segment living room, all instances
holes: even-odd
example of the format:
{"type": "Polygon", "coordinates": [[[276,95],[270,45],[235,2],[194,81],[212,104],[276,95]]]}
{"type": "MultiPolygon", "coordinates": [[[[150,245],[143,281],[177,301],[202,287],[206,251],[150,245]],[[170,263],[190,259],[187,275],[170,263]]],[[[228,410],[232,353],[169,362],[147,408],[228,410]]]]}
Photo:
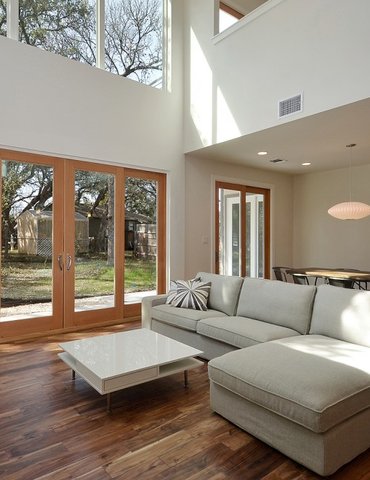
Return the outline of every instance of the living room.
{"type": "MultiPolygon", "coordinates": [[[[271,190],[270,279],[273,265],[336,267],[370,270],[366,239],[370,232],[369,218],[352,222],[336,220],[326,213],[332,205],[347,200],[349,154],[345,145],[355,143],[352,153],[352,191],[354,199],[370,204],[369,85],[370,68],[367,59],[369,5],[366,0],[338,1],[269,0],[224,32],[217,34],[218,3],[213,0],[170,0],[166,5],[165,87],[159,90],[0,35],[2,101],[0,123],[1,160],[7,160],[6,153],[54,157],[67,161],[96,164],[108,168],[124,168],[161,174],[166,177],[165,292],[171,279],[190,279],[199,271],[215,272],[215,185],[217,180],[271,190]],[[278,102],[302,93],[302,109],[286,118],[278,118],[278,102]],[[257,156],[258,151],[267,151],[267,156],[257,156]]],[[[138,312],[127,308],[125,316],[114,318],[118,326],[108,327],[100,319],[95,331],[84,332],[89,323],[59,328],[57,336],[49,336],[51,328],[44,331],[44,336],[30,342],[5,340],[1,346],[5,370],[3,407],[7,446],[1,446],[5,478],[283,478],[318,478],[315,475],[209,411],[207,367],[189,373],[189,388],[184,396],[182,378],[175,377],[175,389],[164,379],[118,393],[112,416],[106,415],[103,399],[79,378],[73,388],[65,365],[58,358],[59,342],[140,327],[138,312]],[[74,445],[71,430],[75,421],[79,428],[74,433],[79,445],[74,445]],[[95,420],[101,430],[92,427],[95,420]]],[[[369,459],[365,454],[334,478],[367,478],[369,459]]]]}

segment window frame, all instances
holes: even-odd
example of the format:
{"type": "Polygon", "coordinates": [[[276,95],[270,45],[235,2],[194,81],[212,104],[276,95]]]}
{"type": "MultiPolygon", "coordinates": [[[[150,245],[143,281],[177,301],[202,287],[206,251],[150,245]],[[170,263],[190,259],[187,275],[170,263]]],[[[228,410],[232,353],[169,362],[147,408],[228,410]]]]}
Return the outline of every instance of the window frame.
{"type": "Polygon", "coordinates": [[[235,191],[240,193],[240,262],[240,272],[242,277],[246,276],[246,235],[247,231],[246,224],[247,214],[246,216],[247,194],[259,195],[263,195],[264,199],[264,261],[263,278],[269,279],[271,274],[271,254],[270,250],[271,246],[271,188],[253,186],[246,184],[237,184],[216,179],[214,191],[214,240],[214,260],[213,264],[215,273],[220,273],[220,252],[219,247],[220,243],[219,230],[220,221],[219,200],[219,193],[220,189],[226,189],[235,191]]]}
{"type": "Polygon", "coordinates": [[[245,15],[233,8],[223,2],[219,2],[219,9],[225,12],[239,20],[245,16],[245,15]]]}
{"type": "MultiPolygon", "coordinates": [[[[95,0],[95,8],[96,20],[95,24],[96,36],[95,57],[96,59],[95,65],[89,65],[98,68],[110,73],[114,73],[105,68],[105,36],[106,0],[95,0]]],[[[169,23],[167,17],[170,11],[168,4],[170,0],[161,0],[162,4],[162,45],[161,49],[162,63],[160,90],[166,90],[168,82],[168,63],[167,59],[168,53],[168,42],[169,34],[167,30],[169,23]]],[[[20,42],[19,35],[19,0],[5,0],[6,4],[6,37],[20,42]]],[[[137,83],[141,83],[148,86],[157,87],[148,83],[138,81],[137,83]]],[[[127,77],[132,80],[137,81],[134,77],[127,77]]],[[[75,60],[69,57],[64,57],[73,60],[75,60]]],[[[48,51],[51,53],[57,53],[48,51]]]]}

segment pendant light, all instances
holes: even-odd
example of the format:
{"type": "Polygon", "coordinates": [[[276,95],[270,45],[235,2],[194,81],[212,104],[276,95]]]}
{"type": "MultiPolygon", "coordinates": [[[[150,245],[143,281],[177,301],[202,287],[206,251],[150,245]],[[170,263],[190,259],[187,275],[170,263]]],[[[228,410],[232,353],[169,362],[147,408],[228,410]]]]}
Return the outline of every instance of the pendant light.
{"type": "Polygon", "coordinates": [[[370,214],[370,206],[364,203],[360,202],[352,202],[352,184],[352,148],[356,146],[356,144],[349,144],[345,146],[349,149],[349,190],[349,201],[340,203],[335,205],[328,210],[329,214],[334,217],[342,220],[351,219],[355,220],[364,218],[370,214]]]}

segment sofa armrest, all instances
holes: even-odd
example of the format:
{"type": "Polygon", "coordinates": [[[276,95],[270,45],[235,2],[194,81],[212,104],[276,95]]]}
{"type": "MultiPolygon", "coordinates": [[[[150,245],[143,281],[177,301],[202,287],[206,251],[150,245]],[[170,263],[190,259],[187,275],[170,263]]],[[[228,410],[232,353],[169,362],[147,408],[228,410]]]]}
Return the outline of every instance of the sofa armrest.
{"type": "Polygon", "coordinates": [[[152,314],[151,313],[152,307],[166,303],[167,294],[160,295],[144,297],[142,300],[141,314],[142,324],[142,328],[146,328],[151,329],[152,314]]]}

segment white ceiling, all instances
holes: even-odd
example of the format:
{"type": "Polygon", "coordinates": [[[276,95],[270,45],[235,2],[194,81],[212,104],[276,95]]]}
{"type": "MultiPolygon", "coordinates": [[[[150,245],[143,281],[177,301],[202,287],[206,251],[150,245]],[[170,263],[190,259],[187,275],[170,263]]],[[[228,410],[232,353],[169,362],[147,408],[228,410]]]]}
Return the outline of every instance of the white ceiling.
{"type": "Polygon", "coordinates": [[[281,125],[198,150],[191,153],[200,158],[204,158],[287,173],[298,174],[348,167],[349,162],[349,150],[345,145],[355,143],[356,147],[352,149],[352,165],[370,164],[370,98],[297,120],[292,116],[290,121],[281,125]],[[278,158],[287,162],[274,164],[269,161],[278,158]],[[263,156],[256,155],[260,151],[267,151],[269,155],[263,156]],[[302,162],[311,162],[310,166],[302,166],[302,162]]]}

